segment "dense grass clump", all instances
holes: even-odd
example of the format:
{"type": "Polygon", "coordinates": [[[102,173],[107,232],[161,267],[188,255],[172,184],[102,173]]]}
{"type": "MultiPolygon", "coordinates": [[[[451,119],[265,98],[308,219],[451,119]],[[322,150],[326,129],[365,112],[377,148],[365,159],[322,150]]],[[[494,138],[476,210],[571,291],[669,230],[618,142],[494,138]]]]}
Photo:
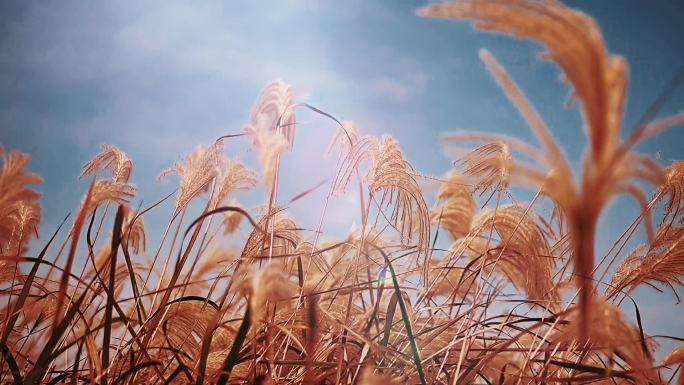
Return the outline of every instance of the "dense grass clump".
{"type": "MultiPolygon", "coordinates": [[[[675,291],[684,274],[684,162],[676,161],[666,167],[632,150],[636,143],[684,121],[684,113],[656,122],[649,117],[625,140],[620,136],[627,85],[627,62],[607,51],[598,27],[590,17],[552,1],[500,0],[461,0],[422,8],[421,16],[473,19],[479,28],[536,41],[548,48],[547,58],[559,64],[581,108],[588,145],[581,172],[572,169],[545,123],[510,76],[487,50],[481,51],[482,62],[530,126],[541,148],[512,138],[482,133],[460,132],[444,135],[445,146],[474,144],[447,175],[438,179],[421,174],[405,158],[398,141],[389,135],[369,136],[314,106],[298,102],[288,84],[276,80],[262,91],[243,133],[227,135],[196,149],[159,176],[180,179],[175,193],[145,208],[131,208],[137,190],[130,180],[134,164],[122,150],[109,144],[82,168],[90,187],[73,217],[44,237],[42,250],[29,250],[28,242],[36,236],[41,218],[40,196],[33,188],[43,180],[26,170],[30,157],[17,151],[6,153],[0,146],[0,295],[2,299],[0,383],[15,384],[238,384],[249,383],[358,384],[498,384],[537,383],[670,384],[684,361],[684,349],[676,349],[661,363],[654,359],[658,339],[645,333],[631,293],[640,284],[675,291]],[[328,189],[317,229],[301,229],[278,197],[282,183],[281,158],[296,150],[297,110],[306,109],[330,119],[337,127],[329,149],[337,158],[336,171],[325,184],[328,189]],[[622,193],[634,197],[643,210],[605,255],[595,255],[597,221],[612,198],[622,193]],[[340,237],[321,236],[329,201],[344,193],[358,194],[358,226],[340,237]],[[261,164],[260,173],[227,154],[223,144],[237,136],[248,136],[261,164]],[[263,205],[247,209],[236,202],[234,192],[251,190],[264,185],[263,205]],[[150,211],[167,209],[169,220],[164,229],[147,229],[143,220],[150,211]],[[625,249],[638,226],[645,226],[649,242],[631,251],[625,249]],[[512,197],[512,185],[528,186],[535,195],[523,204],[512,197]],[[240,239],[239,230],[247,235],[238,253],[222,249],[222,239],[240,239]],[[438,181],[436,202],[428,202],[424,180],[438,181]],[[629,322],[621,307],[636,308],[638,323],[629,322]],[[148,245],[148,230],[161,235],[158,245],[148,245]],[[450,237],[451,247],[436,247],[442,238],[450,237]],[[656,207],[662,208],[662,218],[652,219],[656,207]],[[542,214],[544,204],[552,208],[550,216],[542,214]],[[200,205],[199,215],[189,208],[200,205]]],[[[312,188],[293,199],[306,199],[312,188]]]]}

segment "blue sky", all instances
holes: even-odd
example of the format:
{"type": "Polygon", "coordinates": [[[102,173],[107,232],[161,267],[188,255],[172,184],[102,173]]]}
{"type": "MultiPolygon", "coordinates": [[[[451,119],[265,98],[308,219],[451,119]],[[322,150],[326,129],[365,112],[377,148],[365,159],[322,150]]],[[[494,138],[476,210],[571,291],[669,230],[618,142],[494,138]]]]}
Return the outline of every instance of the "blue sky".
{"type": "MultiPolygon", "coordinates": [[[[562,108],[570,89],[560,81],[557,66],[536,59],[541,47],[502,36],[475,32],[468,23],[418,18],[414,13],[423,1],[291,1],[219,2],[153,1],[87,2],[65,1],[34,2],[8,1],[0,3],[0,143],[7,149],[17,149],[33,154],[31,169],[46,180],[42,186],[44,214],[43,233],[51,232],[66,213],[76,208],[87,183],[76,181],[82,165],[106,142],[120,146],[135,162],[133,181],[138,187],[138,198],[150,203],[172,191],[176,181],[158,184],[155,176],[200,144],[208,144],[221,135],[240,131],[261,88],[277,77],[292,85],[298,97],[343,119],[354,121],[363,133],[390,133],[399,139],[408,159],[422,172],[439,175],[450,168],[449,160],[442,155],[439,136],[448,131],[465,129],[498,132],[534,141],[525,124],[480,63],[477,50],[487,48],[505,66],[543,116],[575,165],[580,161],[585,140],[578,110],[562,108]]],[[[679,1],[567,1],[598,19],[611,51],[624,55],[630,64],[630,85],[624,134],[628,132],[665,85],[684,64],[684,5],[679,1]]],[[[335,127],[319,117],[302,112],[294,153],[285,163],[283,183],[283,197],[291,196],[317,183],[332,172],[332,163],[319,160],[335,127]]],[[[680,334],[684,318],[681,305],[673,306],[674,296],[669,293],[656,297],[649,291],[639,290],[648,329],[680,334]]],[[[604,215],[598,239],[612,240],[639,212],[631,200],[622,198],[604,215]]],[[[684,131],[675,129],[640,146],[638,150],[666,161],[683,158],[684,131]]],[[[315,227],[318,213],[307,209],[308,203],[293,207],[293,213],[309,227],[315,227]]],[[[348,228],[352,216],[339,201],[332,209],[331,221],[348,228]]],[[[679,89],[663,108],[662,116],[684,108],[684,89],[679,89]]],[[[228,153],[253,158],[242,138],[227,144],[228,153]]],[[[147,223],[163,227],[169,213],[154,213],[147,223]]]]}

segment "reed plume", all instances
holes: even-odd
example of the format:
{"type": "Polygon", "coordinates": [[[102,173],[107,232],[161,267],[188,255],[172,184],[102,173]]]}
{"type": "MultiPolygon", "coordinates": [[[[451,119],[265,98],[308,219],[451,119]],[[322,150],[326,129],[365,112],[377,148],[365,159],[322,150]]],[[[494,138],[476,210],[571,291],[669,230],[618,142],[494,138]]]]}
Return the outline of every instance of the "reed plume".
{"type": "Polygon", "coordinates": [[[171,168],[162,171],[157,180],[161,180],[171,175],[178,175],[180,178],[180,185],[173,216],[178,215],[191,201],[209,189],[211,184],[219,173],[218,169],[224,142],[220,140],[206,148],[200,146],[183,160],[178,162],[171,168]]]}
{"type": "Polygon", "coordinates": [[[471,226],[476,210],[476,205],[471,186],[464,177],[453,171],[448,174],[446,179],[440,187],[438,195],[438,204],[432,210],[432,219],[433,223],[438,222],[446,229],[454,240],[461,238],[470,232],[471,226]]]}
{"type": "MultiPolygon", "coordinates": [[[[545,153],[547,172],[541,172],[533,168],[520,165],[514,168],[521,177],[544,190],[563,211],[568,221],[573,244],[575,271],[580,287],[584,333],[588,327],[591,296],[593,289],[592,272],[594,268],[594,241],[598,217],[616,194],[630,194],[645,208],[644,191],[635,183],[638,179],[658,186],[663,180],[663,173],[656,163],[631,151],[635,143],[648,136],[648,124],[641,127],[623,142],[620,137],[627,86],[627,63],[622,57],[609,53],[597,24],[586,14],[570,9],[559,2],[548,1],[457,0],[441,4],[430,5],[419,12],[423,16],[474,20],[481,30],[510,34],[515,37],[537,41],[549,50],[544,56],[558,64],[563,71],[564,77],[573,87],[573,98],[579,101],[585,124],[584,131],[588,138],[588,150],[582,168],[580,183],[576,183],[573,174],[558,145],[539,115],[505,71],[489,52],[484,51],[480,54],[488,69],[526,120],[542,145],[545,153]]],[[[675,118],[664,125],[678,124],[675,118]]]]}
{"type": "Polygon", "coordinates": [[[132,162],[128,156],[116,146],[108,144],[103,144],[100,153],[97,155],[83,167],[81,177],[97,175],[100,171],[105,170],[112,174],[112,180],[116,183],[128,183],[132,173],[132,162]]]}
{"type": "Polygon", "coordinates": [[[477,235],[479,242],[480,254],[498,271],[509,279],[517,288],[525,291],[527,298],[545,302],[553,309],[558,308],[559,298],[551,278],[555,268],[555,263],[549,244],[549,239],[553,237],[541,217],[525,206],[513,204],[490,209],[482,212],[474,222],[472,233],[477,235]],[[495,244],[490,244],[489,235],[492,230],[498,235],[499,242],[495,244]]]}
{"type": "Polygon", "coordinates": [[[684,274],[684,220],[682,188],[684,181],[683,162],[677,161],[672,164],[666,174],[666,181],[659,189],[656,200],[664,200],[664,217],[649,245],[640,245],[619,265],[611,280],[606,291],[606,297],[614,297],[624,291],[627,295],[640,285],[644,284],[654,287],[654,284],[659,284],[669,287],[680,303],[681,300],[674,286],[684,286],[681,278],[684,274]]]}
{"type": "Polygon", "coordinates": [[[26,251],[26,246],[33,235],[38,235],[38,225],[41,219],[40,194],[31,188],[31,185],[42,184],[42,178],[27,171],[26,168],[30,160],[30,156],[16,151],[5,153],[4,148],[0,145],[0,156],[2,160],[2,168],[0,172],[0,253],[8,255],[20,255],[26,251]]]}

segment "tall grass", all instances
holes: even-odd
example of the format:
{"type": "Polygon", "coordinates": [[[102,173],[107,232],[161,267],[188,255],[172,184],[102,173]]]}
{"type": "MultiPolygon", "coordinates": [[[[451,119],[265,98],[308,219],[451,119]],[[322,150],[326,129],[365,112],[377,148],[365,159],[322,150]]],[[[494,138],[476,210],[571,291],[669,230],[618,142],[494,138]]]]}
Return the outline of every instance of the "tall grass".
{"type": "MultiPolygon", "coordinates": [[[[137,191],[130,181],[134,163],[119,148],[107,144],[82,170],[90,186],[71,223],[66,217],[35,257],[27,242],[36,236],[41,218],[40,195],[32,188],[43,180],[26,170],[30,157],[19,152],[1,153],[3,162],[0,177],[0,281],[2,298],[0,384],[211,384],[272,383],[335,384],[411,383],[430,384],[605,383],[670,384],[684,362],[684,350],[676,349],[662,362],[656,362],[657,337],[646,335],[636,306],[637,324],[629,322],[622,311],[635,311],[630,293],[642,284],[676,293],[684,272],[684,163],[678,160],[665,168],[632,150],[636,143],[684,121],[684,114],[653,122],[657,107],[625,141],[620,138],[627,79],[627,62],[607,51],[598,27],[590,17],[552,1],[466,0],[424,7],[421,16],[473,19],[479,28],[537,41],[548,49],[548,57],[561,67],[581,108],[588,140],[586,157],[579,173],[572,169],[545,123],[510,76],[489,51],[481,51],[482,62],[539,138],[540,148],[512,138],[483,133],[461,132],[444,135],[445,146],[476,144],[443,179],[422,175],[404,157],[399,142],[389,135],[365,136],[353,126],[314,106],[298,102],[287,84],[276,80],[261,93],[243,134],[228,135],[197,149],[159,176],[180,178],[174,204],[170,196],[136,212],[130,205],[137,191]],[[296,111],[306,108],[332,121],[339,129],[331,137],[330,151],[338,157],[316,230],[300,229],[278,196],[282,179],[297,177],[280,173],[281,158],[296,150],[296,111]],[[634,197],[643,210],[605,255],[595,256],[596,224],[612,197],[621,193],[634,197]],[[343,193],[359,194],[358,226],[339,238],[319,236],[328,215],[328,203],[343,193]],[[260,174],[225,153],[224,142],[241,135],[249,137],[261,163],[260,174]],[[151,231],[162,236],[158,244],[149,248],[144,218],[153,209],[170,211],[167,227],[151,231]],[[235,191],[250,191],[261,183],[266,188],[262,207],[244,208],[234,199],[235,191]],[[518,183],[531,188],[535,197],[528,203],[517,202],[509,189],[518,183]],[[625,248],[640,224],[647,229],[648,243],[630,251],[625,248]],[[221,249],[222,239],[240,239],[239,227],[248,234],[238,254],[221,249]],[[436,201],[427,204],[424,179],[440,183],[436,201]],[[552,214],[546,217],[538,211],[541,202],[551,202],[552,214]],[[446,236],[453,242],[446,250],[435,245],[446,236]],[[654,222],[654,208],[662,206],[663,218],[654,222]],[[642,187],[644,181],[654,188],[652,199],[642,187]],[[198,215],[188,208],[192,202],[202,205],[198,215]]],[[[306,200],[312,188],[294,198],[306,200]]]]}

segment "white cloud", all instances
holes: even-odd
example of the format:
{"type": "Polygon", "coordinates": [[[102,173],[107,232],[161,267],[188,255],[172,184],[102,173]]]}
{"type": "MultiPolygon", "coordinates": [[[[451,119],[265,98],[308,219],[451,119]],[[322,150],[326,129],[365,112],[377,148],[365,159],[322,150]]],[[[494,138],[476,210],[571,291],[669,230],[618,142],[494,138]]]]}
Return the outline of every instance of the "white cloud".
{"type": "Polygon", "coordinates": [[[369,87],[371,92],[378,95],[378,96],[385,97],[398,101],[406,101],[421,94],[425,89],[427,82],[428,76],[421,72],[413,73],[398,79],[385,76],[380,76],[372,81],[369,87]]]}

